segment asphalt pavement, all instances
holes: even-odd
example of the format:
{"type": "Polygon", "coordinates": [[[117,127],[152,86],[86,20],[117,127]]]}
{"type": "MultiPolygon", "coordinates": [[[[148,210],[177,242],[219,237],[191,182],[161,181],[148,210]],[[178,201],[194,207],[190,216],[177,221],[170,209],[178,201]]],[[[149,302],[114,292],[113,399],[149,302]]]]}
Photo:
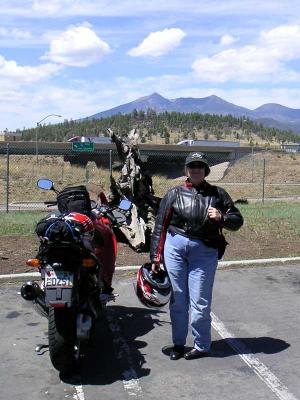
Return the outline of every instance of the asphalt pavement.
{"type": "MultiPolygon", "coordinates": [[[[300,399],[299,371],[300,367],[299,320],[300,300],[300,265],[280,265],[217,270],[212,313],[213,328],[212,333],[213,343],[210,357],[189,361],[183,360],[171,361],[161,348],[171,345],[168,307],[161,310],[147,309],[139,303],[134,293],[132,284],[134,280],[132,272],[115,279],[115,289],[120,295],[116,302],[107,307],[106,315],[98,320],[91,347],[81,366],[80,381],[69,383],[61,381],[57,372],[51,365],[47,349],[39,355],[34,352],[36,345],[47,342],[47,320],[39,316],[17,293],[20,285],[15,283],[0,283],[0,302],[2,311],[0,315],[1,332],[0,351],[0,400],[10,398],[15,400],[60,399],[68,398],[80,400],[140,398],[152,400],[169,398],[176,399],[269,400],[273,399],[292,400],[300,399]]],[[[192,346],[192,338],[189,334],[187,348],[192,346]]]]}

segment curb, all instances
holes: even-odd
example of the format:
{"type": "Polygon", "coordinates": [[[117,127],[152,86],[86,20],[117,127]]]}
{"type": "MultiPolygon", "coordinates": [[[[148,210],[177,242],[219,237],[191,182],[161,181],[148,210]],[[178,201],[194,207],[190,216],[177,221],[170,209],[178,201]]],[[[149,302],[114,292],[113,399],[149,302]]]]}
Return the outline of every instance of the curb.
{"type": "MultiPolygon", "coordinates": [[[[222,269],[233,266],[261,265],[262,264],[276,264],[280,263],[283,264],[296,261],[300,261],[300,257],[293,257],[289,258],[282,258],[260,259],[245,260],[235,261],[220,261],[218,264],[218,269],[222,269]]],[[[10,274],[0,275],[0,281],[5,280],[21,278],[29,278],[40,277],[40,272],[30,272],[26,273],[10,274]]],[[[124,271],[137,270],[140,268],[140,264],[135,266],[116,267],[116,271],[124,271]]]]}

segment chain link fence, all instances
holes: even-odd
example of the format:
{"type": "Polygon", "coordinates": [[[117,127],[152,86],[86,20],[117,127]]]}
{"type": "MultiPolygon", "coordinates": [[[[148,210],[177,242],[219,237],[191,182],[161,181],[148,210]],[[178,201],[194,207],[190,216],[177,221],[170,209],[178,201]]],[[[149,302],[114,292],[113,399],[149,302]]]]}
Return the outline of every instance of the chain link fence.
{"type": "MultiPolygon", "coordinates": [[[[116,150],[102,149],[97,149],[92,152],[76,152],[71,149],[44,149],[38,154],[26,154],[26,147],[29,143],[24,141],[24,147],[16,149],[13,143],[7,144],[5,149],[0,156],[1,179],[0,198],[1,211],[8,211],[44,208],[41,204],[44,200],[50,200],[56,196],[54,192],[46,192],[37,188],[36,183],[39,178],[47,178],[52,180],[58,190],[68,185],[85,184],[91,194],[91,198],[95,198],[100,189],[108,193],[110,188],[110,173],[117,179],[120,175],[121,164],[116,150]]],[[[242,152],[237,149],[233,151],[213,152],[206,152],[211,168],[211,172],[207,179],[211,183],[222,187],[227,190],[234,200],[240,199],[250,202],[264,202],[270,200],[281,200],[300,199],[300,153],[288,153],[277,150],[270,150],[242,152]]],[[[163,196],[168,189],[184,181],[185,177],[184,168],[184,160],[189,151],[194,151],[192,147],[174,152],[167,150],[140,150],[140,156],[153,180],[153,187],[157,196],[163,196]]]]}

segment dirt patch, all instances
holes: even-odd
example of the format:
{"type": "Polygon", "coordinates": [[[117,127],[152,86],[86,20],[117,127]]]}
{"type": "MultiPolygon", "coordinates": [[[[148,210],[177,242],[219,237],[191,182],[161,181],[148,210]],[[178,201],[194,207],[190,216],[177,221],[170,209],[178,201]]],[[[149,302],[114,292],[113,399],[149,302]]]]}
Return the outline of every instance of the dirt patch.
{"type": "MultiPolygon", "coordinates": [[[[26,260],[35,256],[37,252],[39,244],[38,239],[33,235],[31,236],[2,236],[0,242],[0,274],[19,273],[28,272],[34,270],[26,265],[26,260]]],[[[117,266],[134,265],[140,265],[145,262],[149,261],[149,253],[137,253],[124,243],[118,243],[118,251],[117,266]]]]}
{"type": "MultiPolygon", "coordinates": [[[[300,255],[299,251],[295,253],[299,243],[277,238],[273,236],[268,236],[266,232],[263,240],[258,239],[256,240],[250,239],[249,231],[247,234],[247,229],[244,229],[239,232],[229,232],[226,237],[229,244],[223,260],[233,260],[262,258],[287,257],[300,255]]],[[[26,260],[35,256],[38,248],[38,239],[33,235],[31,236],[2,236],[0,242],[0,274],[17,273],[21,273],[34,270],[26,265],[26,260]]],[[[149,261],[149,253],[137,253],[124,243],[119,243],[118,250],[117,266],[140,265],[149,261]]]]}
{"type": "Polygon", "coordinates": [[[2,236],[0,242],[0,274],[15,273],[27,272],[33,270],[25,264],[26,260],[34,257],[38,248],[38,242],[34,236],[2,236]]]}

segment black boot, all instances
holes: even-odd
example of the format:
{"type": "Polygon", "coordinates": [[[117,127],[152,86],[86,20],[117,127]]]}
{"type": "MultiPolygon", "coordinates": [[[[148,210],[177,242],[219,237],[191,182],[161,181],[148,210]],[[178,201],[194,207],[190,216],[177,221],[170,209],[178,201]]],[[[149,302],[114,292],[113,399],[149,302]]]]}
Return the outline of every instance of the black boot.
{"type": "Polygon", "coordinates": [[[191,349],[191,350],[184,354],[184,358],[187,360],[198,359],[198,358],[207,357],[209,353],[201,351],[195,348],[191,349]]]}
{"type": "Polygon", "coordinates": [[[170,355],[170,359],[173,360],[177,360],[183,357],[184,355],[184,346],[182,345],[174,345],[172,349],[171,350],[170,355]]]}

